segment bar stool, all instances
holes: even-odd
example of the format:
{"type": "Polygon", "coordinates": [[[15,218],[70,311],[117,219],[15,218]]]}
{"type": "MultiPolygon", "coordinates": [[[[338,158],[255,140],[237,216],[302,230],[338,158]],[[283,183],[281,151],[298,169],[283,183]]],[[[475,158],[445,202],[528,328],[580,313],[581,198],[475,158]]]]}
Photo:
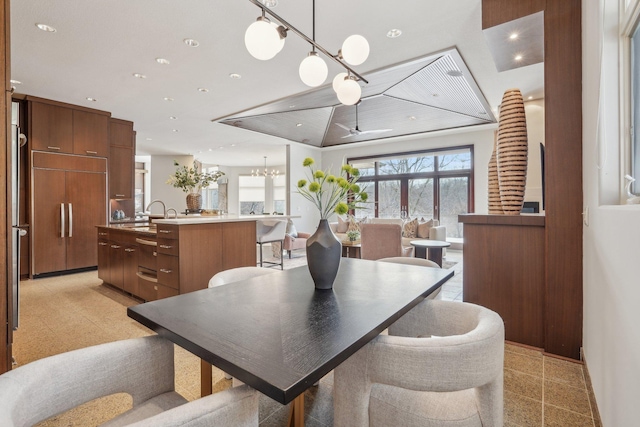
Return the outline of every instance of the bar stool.
{"type": "Polygon", "coordinates": [[[282,271],[284,258],[282,254],[282,250],[284,242],[286,229],[286,221],[273,219],[256,220],[256,241],[260,248],[260,267],[262,267],[263,263],[276,265],[280,265],[282,271]],[[262,246],[266,243],[272,243],[274,242],[280,242],[280,263],[272,262],[263,260],[262,246]]]}

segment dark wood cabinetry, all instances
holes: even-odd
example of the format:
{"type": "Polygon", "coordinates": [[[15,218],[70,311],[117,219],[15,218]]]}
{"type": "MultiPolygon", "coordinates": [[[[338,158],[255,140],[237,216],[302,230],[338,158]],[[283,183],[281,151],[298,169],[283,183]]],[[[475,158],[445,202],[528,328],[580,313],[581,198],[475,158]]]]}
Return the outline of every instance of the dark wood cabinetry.
{"type": "Polygon", "coordinates": [[[132,122],[111,118],[109,122],[109,197],[112,199],[133,199],[134,189],[135,138],[132,122]]]}
{"type": "Polygon", "coordinates": [[[29,104],[28,116],[29,142],[32,150],[84,155],[88,156],[105,157],[109,155],[108,145],[109,119],[110,113],[102,111],[84,108],[33,97],[27,97],[29,104]]]}
{"type": "Polygon", "coordinates": [[[97,266],[97,258],[95,224],[106,224],[106,159],[37,152],[32,153],[32,198],[31,221],[32,275],[97,266]]]}
{"type": "MultiPolygon", "coordinates": [[[[140,296],[138,284],[139,252],[139,246],[136,241],[137,233],[111,229],[106,227],[98,227],[98,277],[105,282],[134,296],[140,296]]],[[[144,237],[148,240],[154,238],[144,237]]]]}

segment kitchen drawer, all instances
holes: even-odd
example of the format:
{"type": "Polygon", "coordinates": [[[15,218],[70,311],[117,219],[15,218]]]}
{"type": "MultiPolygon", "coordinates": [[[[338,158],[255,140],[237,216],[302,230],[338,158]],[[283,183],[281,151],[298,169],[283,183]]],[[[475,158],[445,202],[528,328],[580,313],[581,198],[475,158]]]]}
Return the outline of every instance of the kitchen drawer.
{"type": "Polygon", "coordinates": [[[153,240],[146,238],[137,238],[136,241],[139,249],[138,260],[138,264],[139,266],[149,270],[156,271],[157,269],[157,243],[153,240]]]}
{"type": "Polygon", "coordinates": [[[138,272],[137,277],[138,275],[138,294],[137,296],[146,301],[153,301],[158,299],[157,294],[158,287],[157,280],[155,277],[138,272]]]}
{"type": "Polygon", "coordinates": [[[108,234],[109,234],[107,230],[102,229],[98,229],[98,239],[108,239],[108,234]]]}
{"type": "Polygon", "coordinates": [[[179,241],[170,239],[162,238],[159,237],[157,240],[157,252],[161,254],[165,254],[169,255],[178,256],[179,252],[179,241]]]}
{"type": "Polygon", "coordinates": [[[178,295],[179,293],[178,289],[174,289],[174,288],[158,284],[157,287],[157,299],[161,299],[170,297],[178,295]]]}
{"type": "Polygon", "coordinates": [[[157,229],[157,234],[158,238],[171,239],[178,239],[179,229],[177,225],[158,224],[157,229]]]}
{"type": "Polygon", "coordinates": [[[179,289],[179,258],[177,257],[164,254],[158,254],[158,268],[157,273],[158,279],[158,283],[171,287],[175,289],[179,289]]]}

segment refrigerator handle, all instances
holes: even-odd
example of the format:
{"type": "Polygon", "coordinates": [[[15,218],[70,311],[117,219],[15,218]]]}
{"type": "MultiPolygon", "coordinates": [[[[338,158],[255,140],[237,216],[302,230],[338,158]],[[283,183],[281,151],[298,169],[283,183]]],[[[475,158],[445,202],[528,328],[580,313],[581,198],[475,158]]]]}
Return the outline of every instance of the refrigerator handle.
{"type": "Polygon", "coordinates": [[[64,238],[65,236],[65,218],[64,207],[64,203],[61,203],[60,205],[60,209],[61,227],[60,231],[61,233],[61,238],[64,238]]]}
{"type": "Polygon", "coordinates": [[[69,219],[69,226],[68,237],[71,238],[73,234],[73,217],[72,204],[70,203],[68,203],[69,219]]]}

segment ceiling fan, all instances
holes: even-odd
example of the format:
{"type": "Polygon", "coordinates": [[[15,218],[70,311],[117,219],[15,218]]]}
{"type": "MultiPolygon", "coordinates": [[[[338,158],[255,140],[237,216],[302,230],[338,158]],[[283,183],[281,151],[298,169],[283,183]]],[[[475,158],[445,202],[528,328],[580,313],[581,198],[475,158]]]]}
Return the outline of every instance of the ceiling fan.
{"type": "Polygon", "coordinates": [[[356,112],[356,123],[355,128],[350,128],[340,123],[334,123],[338,126],[348,131],[348,134],[341,137],[341,138],[345,138],[369,134],[381,133],[391,131],[394,129],[382,129],[364,130],[360,130],[358,124],[358,106],[360,102],[355,104],[356,112]]]}

